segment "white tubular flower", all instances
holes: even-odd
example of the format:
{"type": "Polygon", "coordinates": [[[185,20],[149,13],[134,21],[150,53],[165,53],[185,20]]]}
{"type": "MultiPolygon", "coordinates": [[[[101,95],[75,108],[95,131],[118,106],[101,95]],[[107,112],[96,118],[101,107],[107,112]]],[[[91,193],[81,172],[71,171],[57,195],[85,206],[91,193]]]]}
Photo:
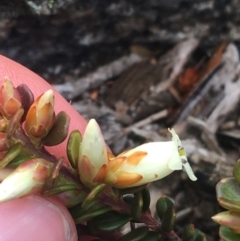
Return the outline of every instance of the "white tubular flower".
{"type": "Polygon", "coordinates": [[[110,161],[108,165],[109,169],[108,174],[106,179],[106,183],[118,188],[125,188],[142,185],[154,181],[158,180],[163,178],[171,173],[176,170],[180,170],[184,167],[190,179],[194,181],[197,179],[193,173],[191,168],[187,160],[186,154],[184,149],[182,146],[178,136],[173,129],[168,131],[170,131],[172,135],[172,141],[166,142],[154,142],[141,145],[131,150],[125,152],[114,158],[110,161]]]}
{"type": "Polygon", "coordinates": [[[176,170],[180,170],[184,167],[190,179],[194,181],[197,179],[193,173],[187,159],[185,151],[178,136],[173,129],[169,130],[172,135],[172,141],[164,142],[154,142],[141,145],[131,150],[124,152],[116,157],[115,157],[110,153],[108,153],[100,128],[95,120],[90,120],[85,131],[80,149],[80,157],[78,163],[79,176],[82,182],[87,186],[91,188],[101,183],[105,183],[117,188],[126,188],[146,184],[163,178],[176,170]]]}
{"type": "Polygon", "coordinates": [[[81,180],[86,186],[91,187],[99,183],[103,183],[106,177],[107,171],[108,156],[107,151],[106,145],[101,132],[100,128],[95,120],[91,119],[88,124],[84,133],[82,141],[80,148],[80,155],[78,163],[78,167],[79,175],[81,180]]]}
{"type": "Polygon", "coordinates": [[[35,158],[37,159],[32,159],[23,163],[16,168],[11,174],[6,177],[0,185],[0,202],[4,202],[9,200],[18,198],[35,193],[41,190],[50,174],[51,170],[50,163],[45,160],[40,158],[35,158]]]}

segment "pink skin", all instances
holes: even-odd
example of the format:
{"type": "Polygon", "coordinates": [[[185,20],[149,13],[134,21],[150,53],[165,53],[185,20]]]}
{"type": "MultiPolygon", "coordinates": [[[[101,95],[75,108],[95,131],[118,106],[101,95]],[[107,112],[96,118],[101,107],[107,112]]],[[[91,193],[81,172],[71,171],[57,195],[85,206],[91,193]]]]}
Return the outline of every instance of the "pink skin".
{"type": "MultiPolygon", "coordinates": [[[[52,198],[43,198],[36,196],[30,196],[0,204],[0,241],[10,241],[14,240],[25,241],[40,241],[44,240],[49,241],[77,241],[77,237],[75,225],[67,209],[58,201],[52,198]]],[[[13,82],[15,86],[22,84],[26,84],[33,92],[36,97],[52,87],[40,77],[21,65],[5,57],[0,55],[0,83],[4,76],[6,76],[13,82]]],[[[71,117],[70,130],[77,129],[83,133],[86,126],[86,122],[64,99],[61,95],[54,90],[55,96],[55,107],[56,113],[62,110],[66,112],[71,117]]],[[[66,141],[55,147],[48,148],[49,151],[59,157],[66,157],[65,151],[66,141]]],[[[93,240],[91,237],[81,236],[79,241],[88,241],[93,240]]]]}

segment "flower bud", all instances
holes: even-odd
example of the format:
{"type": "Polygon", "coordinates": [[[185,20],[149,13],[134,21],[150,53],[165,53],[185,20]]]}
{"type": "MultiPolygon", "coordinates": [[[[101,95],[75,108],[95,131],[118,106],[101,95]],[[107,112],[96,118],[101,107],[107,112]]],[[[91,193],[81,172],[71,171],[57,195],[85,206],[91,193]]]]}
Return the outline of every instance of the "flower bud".
{"type": "Polygon", "coordinates": [[[52,90],[48,90],[43,94],[36,99],[28,111],[26,118],[24,127],[26,132],[29,136],[29,137],[38,138],[42,138],[46,136],[52,127],[54,123],[55,119],[54,104],[54,97],[53,92],[52,90]]]}
{"type": "Polygon", "coordinates": [[[97,123],[93,118],[89,122],[84,133],[80,149],[80,155],[78,163],[78,168],[81,181],[88,187],[94,186],[94,183],[101,183],[105,180],[107,173],[107,168],[108,158],[106,145],[103,138],[100,128],[97,123]]]}
{"type": "Polygon", "coordinates": [[[9,200],[18,198],[35,193],[41,190],[45,183],[51,172],[51,164],[45,160],[41,158],[37,158],[26,161],[17,167],[10,175],[6,177],[0,185],[0,202],[4,202],[9,200]]]}
{"type": "Polygon", "coordinates": [[[21,98],[16,88],[14,88],[12,83],[6,76],[3,80],[0,90],[0,113],[5,117],[8,119],[10,119],[21,107],[22,106],[21,102],[21,98]]]}
{"type": "Polygon", "coordinates": [[[214,221],[220,224],[221,225],[225,226],[229,228],[234,232],[240,234],[240,213],[236,212],[229,211],[225,211],[225,212],[218,213],[218,214],[212,217],[213,221],[214,221]]]}

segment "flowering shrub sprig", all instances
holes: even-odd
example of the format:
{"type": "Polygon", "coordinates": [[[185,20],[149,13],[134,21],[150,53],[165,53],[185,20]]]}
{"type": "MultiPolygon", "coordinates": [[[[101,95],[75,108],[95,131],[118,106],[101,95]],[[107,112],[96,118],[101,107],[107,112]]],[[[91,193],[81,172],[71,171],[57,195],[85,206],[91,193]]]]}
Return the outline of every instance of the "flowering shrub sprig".
{"type": "Polygon", "coordinates": [[[82,137],[79,131],[75,130],[70,134],[66,148],[69,165],[64,164],[61,157],[56,157],[48,152],[45,147],[59,144],[67,138],[70,118],[64,111],[55,115],[54,106],[54,95],[52,90],[48,90],[35,100],[31,91],[26,85],[16,86],[5,76],[0,88],[0,174],[5,173],[5,168],[12,168],[12,173],[3,179],[0,185],[0,202],[18,198],[35,193],[39,193],[44,196],[55,195],[67,206],[77,225],[86,225],[88,235],[102,237],[106,240],[130,241],[135,240],[151,240],[202,241],[206,240],[203,234],[191,225],[185,227],[181,238],[173,231],[176,215],[174,204],[171,199],[166,196],[161,197],[155,205],[160,220],[155,220],[149,211],[150,199],[150,194],[147,188],[147,183],[163,178],[176,170],[180,170],[184,167],[190,179],[194,181],[197,179],[191,169],[184,149],[178,136],[173,129],[169,130],[172,135],[172,140],[167,142],[156,142],[144,144],[115,156],[110,152],[105,143],[100,128],[95,120],[90,120],[82,137]],[[120,228],[129,221],[133,230],[125,235],[121,235],[120,228]],[[146,226],[135,229],[133,223],[144,223],[146,226]]]}
{"type": "Polygon", "coordinates": [[[127,188],[146,184],[150,182],[158,180],[170,174],[175,170],[181,170],[184,166],[191,180],[195,181],[197,179],[193,173],[189,164],[183,147],[179,138],[173,129],[169,130],[172,135],[172,141],[166,142],[155,142],[144,144],[128,151],[126,151],[115,157],[110,153],[108,153],[107,148],[96,120],[90,120],[85,131],[80,148],[80,153],[78,163],[79,176],[82,182],[86,185],[90,187],[101,183],[105,183],[117,188],[127,188]]]}

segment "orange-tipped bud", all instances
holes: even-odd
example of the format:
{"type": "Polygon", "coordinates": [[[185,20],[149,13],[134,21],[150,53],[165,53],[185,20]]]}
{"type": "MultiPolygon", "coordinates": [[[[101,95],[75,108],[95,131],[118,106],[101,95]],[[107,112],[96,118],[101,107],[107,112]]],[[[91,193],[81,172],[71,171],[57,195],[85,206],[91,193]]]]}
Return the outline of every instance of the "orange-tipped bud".
{"type": "Polygon", "coordinates": [[[212,217],[213,221],[214,221],[220,224],[221,225],[225,226],[229,228],[234,232],[240,234],[240,213],[238,212],[229,211],[225,211],[225,212],[218,213],[218,214],[212,217]]]}
{"type": "Polygon", "coordinates": [[[51,172],[51,164],[45,160],[41,158],[35,158],[37,159],[32,159],[23,163],[14,170],[10,175],[6,177],[0,185],[0,202],[4,202],[9,200],[18,198],[35,193],[40,191],[44,185],[51,172]]]}
{"type": "Polygon", "coordinates": [[[52,127],[54,123],[55,119],[54,104],[54,98],[53,91],[49,90],[37,98],[31,106],[27,114],[25,122],[25,130],[29,137],[38,138],[42,138],[46,136],[52,127]]]}
{"type": "Polygon", "coordinates": [[[88,124],[85,131],[80,148],[80,156],[78,164],[79,174],[81,181],[87,186],[91,187],[97,184],[104,182],[106,177],[108,168],[107,169],[108,158],[106,145],[103,138],[100,128],[97,123],[93,118],[88,124]]]}
{"type": "Polygon", "coordinates": [[[12,83],[6,76],[3,80],[0,90],[0,113],[5,117],[8,119],[12,117],[21,107],[22,106],[21,102],[21,98],[16,88],[14,88],[12,83]]]}

